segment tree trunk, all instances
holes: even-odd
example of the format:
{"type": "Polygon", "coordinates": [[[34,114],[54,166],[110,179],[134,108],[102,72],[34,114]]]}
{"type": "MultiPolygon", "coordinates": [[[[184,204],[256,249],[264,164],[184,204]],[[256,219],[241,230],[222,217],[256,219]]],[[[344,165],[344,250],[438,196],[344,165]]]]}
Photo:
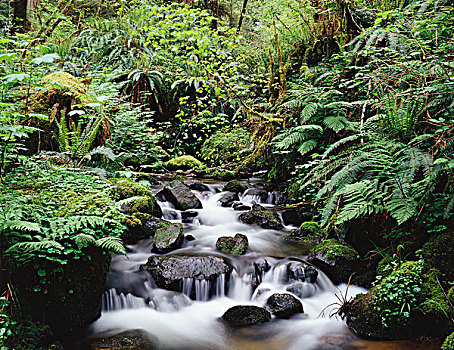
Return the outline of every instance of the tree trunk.
{"type": "Polygon", "coordinates": [[[248,1],[249,0],[243,0],[242,10],[241,11],[238,23],[237,33],[238,32],[239,34],[243,20],[245,14],[248,1]]]}
{"type": "Polygon", "coordinates": [[[27,7],[28,1],[26,0],[15,0],[13,3],[14,12],[13,25],[14,30],[20,32],[24,32],[28,29],[27,12],[27,7]]]}

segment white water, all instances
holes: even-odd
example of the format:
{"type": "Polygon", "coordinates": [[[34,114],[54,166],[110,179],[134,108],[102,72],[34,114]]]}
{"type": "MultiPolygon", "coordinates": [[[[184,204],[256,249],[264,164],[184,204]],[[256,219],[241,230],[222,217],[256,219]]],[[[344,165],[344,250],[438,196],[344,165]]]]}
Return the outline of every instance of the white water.
{"type": "MultiPolygon", "coordinates": [[[[236,219],[240,213],[230,208],[219,207],[217,201],[223,193],[216,193],[216,188],[212,185],[209,192],[197,193],[204,207],[198,210],[198,217],[190,224],[185,224],[185,233],[197,238],[176,252],[195,253],[199,252],[215,254],[215,244],[218,237],[243,233],[249,238],[249,251],[244,257],[228,257],[234,269],[230,276],[220,275],[214,283],[214,293],[210,295],[211,281],[187,278],[182,281],[181,293],[163,290],[156,287],[148,275],[137,271],[150,255],[151,240],[145,240],[133,246],[128,258],[115,255],[112,266],[110,288],[120,288],[123,293],[110,289],[104,294],[102,317],[91,326],[93,334],[118,333],[128,329],[142,329],[149,333],[154,341],[163,349],[205,349],[216,350],[227,349],[304,350],[321,349],[326,343],[328,337],[345,337],[349,333],[343,321],[326,317],[338,307],[336,295],[345,295],[346,285],[339,285],[338,290],[320,270],[312,289],[316,293],[311,297],[301,299],[305,312],[288,320],[274,319],[269,323],[241,329],[228,327],[220,319],[223,313],[232,306],[249,304],[263,306],[270,295],[276,292],[286,292],[286,288],[294,282],[287,274],[287,265],[300,259],[280,259],[288,254],[288,246],[281,240],[288,232],[269,230],[241,223],[236,219]],[[262,257],[267,261],[271,268],[260,276],[261,283],[253,292],[251,268],[254,261],[262,257]],[[188,298],[195,290],[195,301],[188,298]]],[[[160,203],[166,218],[181,222],[181,213],[167,203],[160,203]]],[[[365,290],[350,285],[347,298],[365,290]]],[[[343,349],[341,346],[328,349],[343,349]]]]}

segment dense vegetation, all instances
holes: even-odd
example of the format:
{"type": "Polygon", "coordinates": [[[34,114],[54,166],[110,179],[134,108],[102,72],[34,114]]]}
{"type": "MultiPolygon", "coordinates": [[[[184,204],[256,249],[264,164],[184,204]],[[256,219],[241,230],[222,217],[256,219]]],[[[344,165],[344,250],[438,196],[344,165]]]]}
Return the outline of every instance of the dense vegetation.
{"type": "MultiPolygon", "coordinates": [[[[62,280],[66,266],[77,269],[73,261],[88,259],[108,259],[110,252],[126,253],[120,237],[129,221],[121,207],[124,197],[118,194],[120,179],[171,173],[175,177],[191,174],[220,179],[240,178],[258,170],[266,170],[267,181],[285,188],[295,208],[312,216],[300,229],[311,226],[318,239],[351,244],[374,274],[372,292],[347,303],[342,310],[348,319],[363,302],[376,314],[366,321],[385,329],[375,337],[401,332],[393,323],[413,325],[415,314],[429,315],[440,328],[436,335],[444,338],[454,330],[453,284],[454,228],[454,9],[450,0],[374,0],[182,1],[28,1],[17,0],[0,3],[0,319],[0,349],[30,349],[45,345],[45,332],[36,329],[49,320],[38,314],[29,312],[22,298],[47,294],[54,280],[62,280]],[[26,288],[14,277],[18,269],[28,270],[33,277],[26,288]],[[33,328],[32,319],[44,322],[33,328]],[[376,308],[370,300],[381,300],[376,308]]],[[[60,295],[52,296],[63,303],[70,302],[60,295]]],[[[144,188],[133,196],[147,196],[144,188]]]]}

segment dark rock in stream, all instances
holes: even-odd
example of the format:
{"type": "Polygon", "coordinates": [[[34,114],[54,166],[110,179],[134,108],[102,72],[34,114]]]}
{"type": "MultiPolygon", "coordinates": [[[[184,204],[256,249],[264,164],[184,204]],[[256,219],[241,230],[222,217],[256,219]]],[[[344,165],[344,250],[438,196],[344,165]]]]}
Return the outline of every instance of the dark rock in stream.
{"type": "Polygon", "coordinates": [[[268,198],[268,193],[266,190],[255,188],[249,188],[251,189],[247,189],[244,193],[243,196],[251,196],[251,197],[259,199],[259,202],[263,203],[267,203],[266,202],[268,198]]]}
{"type": "Polygon", "coordinates": [[[271,314],[264,308],[256,306],[250,305],[238,305],[229,309],[223,314],[222,318],[227,322],[232,325],[239,326],[246,326],[253,325],[261,323],[269,322],[271,319],[271,314]]]}
{"type": "Polygon", "coordinates": [[[156,230],[152,248],[153,252],[161,253],[165,253],[177,249],[181,247],[184,241],[183,228],[182,224],[176,223],[172,223],[156,230]]]}
{"type": "Polygon", "coordinates": [[[126,244],[135,244],[139,241],[143,239],[147,239],[153,237],[158,229],[166,226],[170,224],[168,221],[158,218],[150,216],[139,216],[138,214],[126,217],[123,221],[127,228],[121,235],[122,240],[126,244]]]}
{"type": "MultiPolygon", "coordinates": [[[[220,275],[229,273],[233,270],[232,266],[228,265],[222,258],[214,256],[200,256],[178,255],[169,255],[165,256],[151,256],[146,264],[140,266],[140,269],[149,272],[153,278],[157,286],[164,289],[182,292],[182,287],[183,279],[190,278],[200,280],[205,280],[210,282],[210,290],[215,291],[216,281],[220,275]]],[[[194,294],[189,297],[194,298],[194,294]]]]}
{"type": "Polygon", "coordinates": [[[310,283],[296,282],[286,288],[287,291],[296,295],[297,297],[302,298],[308,298],[314,296],[316,292],[316,287],[315,285],[310,283]]]}
{"type": "Polygon", "coordinates": [[[93,339],[89,341],[90,345],[89,344],[88,349],[93,350],[112,349],[110,350],[153,350],[158,348],[149,338],[149,337],[145,331],[138,329],[136,330],[131,330],[115,335],[102,338],[93,339]]]}
{"type": "Polygon", "coordinates": [[[238,233],[233,237],[224,236],[218,238],[216,244],[216,249],[224,253],[242,255],[246,253],[249,247],[248,240],[247,236],[242,234],[238,233]]]}
{"type": "Polygon", "coordinates": [[[196,180],[187,180],[182,183],[192,190],[200,191],[201,192],[206,191],[210,191],[209,187],[200,181],[196,180]]]}
{"type": "Polygon", "coordinates": [[[313,216],[313,215],[307,208],[294,206],[287,206],[281,211],[282,219],[285,225],[289,225],[300,226],[303,222],[310,221],[312,220],[313,216]]]}
{"type": "Polygon", "coordinates": [[[270,204],[278,205],[282,205],[287,203],[288,199],[288,197],[284,192],[278,191],[272,191],[270,195],[271,202],[270,204]]]}
{"type": "Polygon", "coordinates": [[[279,230],[283,228],[283,226],[281,222],[278,214],[272,210],[266,209],[258,204],[254,204],[252,208],[249,212],[242,213],[238,218],[240,222],[247,224],[254,224],[258,225],[263,228],[268,229],[272,229],[279,230]]]}
{"type": "Polygon", "coordinates": [[[307,264],[297,261],[293,261],[287,265],[287,271],[288,279],[291,280],[300,281],[304,282],[315,283],[318,276],[318,271],[313,267],[307,264]]]}
{"type": "Polygon", "coordinates": [[[218,202],[220,202],[222,207],[231,207],[234,202],[239,200],[238,194],[233,192],[226,192],[219,198],[218,202]]]}
{"type": "Polygon", "coordinates": [[[185,223],[190,223],[194,221],[195,217],[199,216],[197,211],[193,211],[187,210],[189,211],[185,211],[181,212],[182,222],[185,223]]]}
{"type": "Polygon", "coordinates": [[[189,188],[180,181],[173,181],[170,185],[163,188],[157,195],[158,197],[163,198],[172,203],[176,209],[180,210],[197,209],[202,208],[202,204],[198,198],[193,194],[189,188]]]}
{"type": "Polygon", "coordinates": [[[232,206],[235,211],[244,211],[251,210],[251,206],[243,203],[240,201],[236,201],[234,202],[233,202],[232,206]]]}
{"type": "Polygon", "coordinates": [[[360,258],[358,253],[354,248],[349,245],[341,243],[334,239],[328,239],[313,248],[308,258],[308,261],[322,270],[331,280],[334,284],[347,283],[351,275],[355,273],[358,274],[365,272],[366,266],[360,258]]]}
{"type": "Polygon", "coordinates": [[[193,241],[197,239],[193,236],[194,235],[189,234],[185,236],[185,239],[188,241],[193,241]]]}
{"type": "Polygon", "coordinates": [[[247,185],[246,185],[241,182],[237,180],[231,180],[224,186],[223,191],[233,192],[238,193],[242,193],[247,189],[247,185]]]}
{"type": "Polygon", "coordinates": [[[295,297],[291,294],[287,293],[275,293],[268,298],[266,306],[271,312],[274,315],[278,318],[286,319],[298,313],[304,313],[302,302],[295,297]]]}

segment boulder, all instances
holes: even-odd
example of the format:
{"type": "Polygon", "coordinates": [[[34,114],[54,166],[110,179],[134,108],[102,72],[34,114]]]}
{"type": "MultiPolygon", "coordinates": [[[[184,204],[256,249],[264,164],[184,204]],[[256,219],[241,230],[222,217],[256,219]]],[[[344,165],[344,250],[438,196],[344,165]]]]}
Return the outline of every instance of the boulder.
{"type": "Polygon", "coordinates": [[[183,184],[187,186],[189,189],[198,191],[202,192],[206,191],[210,191],[209,187],[200,181],[196,180],[186,180],[188,181],[183,181],[183,184]]]}
{"type": "Polygon", "coordinates": [[[89,344],[88,349],[95,350],[110,349],[121,350],[150,350],[157,349],[157,346],[150,340],[145,331],[137,329],[138,330],[131,330],[127,331],[111,336],[100,338],[93,339],[89,341],[90,345],[89,344]]]}
{"type": "Polygon", "coordinates": [[[247,186],[241,182],[237,180],[231,180],[223,187],[223,191],[239,193],[243,193],[247,188],[247,186]]]}
{"type": "Polygon", "coordinates": [[[278,205],[282,205],[288,202],[288,197],[284,192],[278,191],[273,191],[270,196],[271,198],[271,204],[278,205]]]}
{"type": "Polygon", "coordinates": [[[295,282],[286,288],[287,291],[294,294],[295,295],[300,298],[308,298],[314,296],[316,292],[316,287],[314,284],[301,282],[295,282]]]}
{"type": "Polygon", "coordinates": [[[140,266],[140,269],[149,272],[153,278],[157,286],[164,289],[182,292],[182,279],[191,278],[201,280],[206,280],[210,282],[210,289],[216,288],[215,283],[218,277],[222,274],[226,274],[231,272],[233,268],[220,257],[212,256],[200,256],[178,255],[169,255],[165,256],[151,256],[148,260],[146,264],[140,266]]]}
{"type": "Polygon", "coordinates": [[[172,159],[165,163],[165,167],[169,169],[170,170],[180,170],[199,169],[203,167],[203,163],[194,157],[189,155],[185,155],[172,159]]]}
{"type": "Polygon", "coordinates": [[[243,203],[240,201],[236,201],[234,202],[233,202],[232,206],[235,211],[244,211],[251,210],[251,206],[243,203]]]}
{"type": "Polygon", "coordinates": [[[147,239],[153,237],[155,234],[157,229],[167,226],[170,222],[150,215],[139,213],[134,213],[133,215],[127,216],[121,222],[128,228],[121,235],[122,240],[126,244],[135,244],[139,241],[143,239],[147,239]]]}
{"type": "Polygon", "coordinates": [[[248,196],[252,197],[255,201],[262,203],[266,203],[266,202],[268,198],[268,193],[266,190],[255,188],[249,188],[244,192],[243,197],[248,196]]]}
{"type": "Polygon", "coordinates": [[[349,278],[353,273],[360,274],[364,272],[366,267],[362,260],[361,260],[357,251],[352,247],[346,244],[343,244],[334,239],[327,239],[313,248],[308,258],[308,261],[322,270],[331,280],[334,284],[344,283],[348,282],[349,278]]]}
{"type": "Polygon", "coordinates": [[[223,314],[222,318],[227,322],[232,325],[239,326],[246,326],[253,325],[261,323],[269,322],[271,319],[271,314],[264,308],[256,306],[250,305],[238,305],[229,309],[223,314]]]}
{"type": "Polygon", "coordinates": [[[166,253],[179,248],[183,245],[184,240],[183,229],[183,225],[178,223],[169,223],[169,224],[159,228],[156,231],[154,238],[152,249],[153,252],[162,253],[166,253]]]}
{"type": "Polygon", "coordinates": [[[234,237],[222,236],[224,237],[219,237],[216,243],[216,249],[224,253],[242,255],[246,253],[248,248],[248,239],[244,234],[237,233],[234,237]]]}
{"type": "Polygon", "coordinates": [[[233,192],[227,192],[223,194],[222,195],[218,200],[219,204],[220,202],[222,207],[231,207],[234,202],[239,200],[238,194],[233,192]]]}
{"type": "Polygon", "coordinates": [[[198,198],[191,192],[191,190],[180,181],[173,181],[170,185],[163,188],[158,194],[158,196],[162,197],[173,204],[175,208],[179,210],[198,209],[202,208],[202,204],[198,198]]]}
{"type": "Polygon", "coordinates": [[[309,210],[303,207],[291,206],[286,206],[281,212],[283,222],[287,225],[289,225],[300,226],[303,222],[312,220],[313,215],[311,214],[309,210]]]}
{"type": "Polygon", "coordinates": [[[151,215],[159,218],[162,217],[162,211],[156,200],[154,196],[147,195],[145,196],[139,196],[128,198],[121,206],[121,211],[127,214],[131,215],[137,213],[142,213],[151,215]]]}
{"type": "Polygon", "coordinates": [[[454,236],[452,232],[448,232],[443,234],[438,235],[433,238],[428,242],[423,245],[422,252],[425,261],[428,266],[435,268],[445,275],[448,281],[454,281],[454,236]]]}
{"type": "Polygon", "coordinates": [[[290,236],[293,237],[302,239],[305,241],[319,243],[322,241],[326,234],[324,230],[322,230],[318,222],[312,221],[308,221],[302,223],[298,229],[292,231],[290,236]]]}
{"type": "Polygon", "coordinates": [[[287,274],[288,280],[303,281],[301,282],[315,283],[318,276],[318,271],[313,267],[309,265],[299,261],[291,261],[287,266],[287,274]]]}
{"type": "Polygon", "coordinates": [[[258,225],[263,228],[268,229],[274,229],[279,230],[283,228],[283,226],[280,220],[279,216],[276,212],[266,209],[258,204],[254,204],[251,210],[247,212],[243,213],[239,216],[239,221],[246,224],[254,224],[258,225]]]}
{"type": "Polygon", "coordinates": [[[269,297],[267,301],[266,306],[270,312],[278,318],[282,318],[285,319],[289,318],[297,313],[304,313],[302,302],[295,297],[291,294],[287,293],[275,293],[269,297]]]}
{"type": "Polygon", "coordinates": [[[181,214],[183,224],[184,223],[190,223],[194,221],[195,217],[199,216],[197,211],[193,211],[187,210],[188,211],[183,211],[181,214]]]}

